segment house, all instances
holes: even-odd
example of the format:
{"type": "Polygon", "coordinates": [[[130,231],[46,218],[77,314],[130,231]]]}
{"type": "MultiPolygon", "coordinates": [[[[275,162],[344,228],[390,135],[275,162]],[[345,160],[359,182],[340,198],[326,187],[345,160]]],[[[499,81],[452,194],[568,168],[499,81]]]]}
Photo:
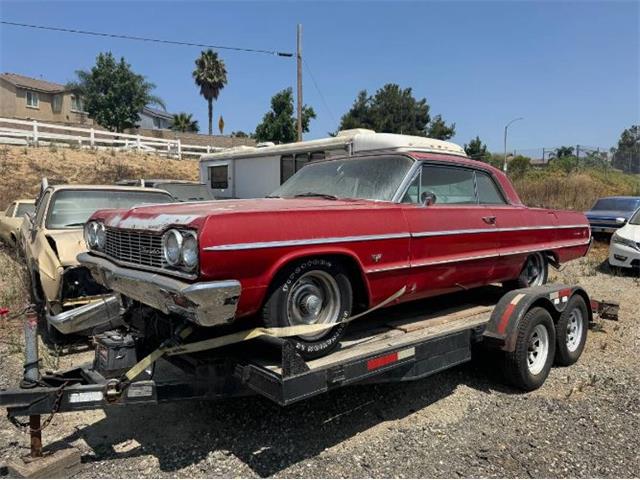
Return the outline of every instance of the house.
{"type": "Polygon", "coordinates": [[[173,122],[173,115],[165,111],[145,106],[140,113],[140,119],[137,126],[142,129],[161,130],[166,130],[170,129],[173,122]]]}
{"type": "Polygon", "coordinates": [[[0,117],[79,125],[86,126],[91,126],[94,122],[83,109],[81,98],[63,85],[12,73],[1,73],[0,78],[0,117]]]}

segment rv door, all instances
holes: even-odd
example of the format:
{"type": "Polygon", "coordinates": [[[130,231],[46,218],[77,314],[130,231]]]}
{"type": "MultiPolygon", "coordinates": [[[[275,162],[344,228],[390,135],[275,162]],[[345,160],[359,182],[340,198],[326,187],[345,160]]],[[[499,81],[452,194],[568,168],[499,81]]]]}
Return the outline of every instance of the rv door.
{"type": "Polygon", "coordinates": [[[201,172],[203,183],[207,184],[209,189],[215,198],[235,198],[233,171],[233,165],[232,160],[221,160],[219,161],[207,162],[203,164],[203,170],[201,172]]]}

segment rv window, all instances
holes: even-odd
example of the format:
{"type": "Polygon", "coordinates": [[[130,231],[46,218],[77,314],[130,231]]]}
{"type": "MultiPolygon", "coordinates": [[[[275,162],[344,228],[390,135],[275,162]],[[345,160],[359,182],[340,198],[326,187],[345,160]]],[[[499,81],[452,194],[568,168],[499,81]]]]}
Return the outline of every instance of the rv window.
{"type": "Polygon", "coordinates": [[[209,175],[211,188],[216,189],[228,189],[228,165],[220,165],[216,166],[209,167],[209,175]]]}
{"type": "Polygon", "coordinates": [[[295,171],[297,172],[309,162],[309,156],[306,152],[302,154],[296,154],[295,159],[295,171]]]}
{"type": "Polygon", "coordinates": [[[325,152],[323,151],[319,151],[321,152],[312,152],[311,155],[310,160],[313,161],[324,160],[325,158],[325,152]]]}
{"type": "Polygon", "coordinates": [[[281,157],[280,166],[280,180],[281,184],[287,180],[295,173],[294,164],[294,159],[292,155],[285,155],[281,157]]]}

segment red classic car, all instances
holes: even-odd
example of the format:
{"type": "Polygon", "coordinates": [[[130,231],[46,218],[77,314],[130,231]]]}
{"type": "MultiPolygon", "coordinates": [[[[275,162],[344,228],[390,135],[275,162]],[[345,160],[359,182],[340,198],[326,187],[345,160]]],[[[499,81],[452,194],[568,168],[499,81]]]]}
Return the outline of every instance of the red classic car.
{"type": "MultiPolygon", "coordinates": [[[[97,281],[122,294],[125,306],[152,307],[156,322],[185,319],[205,328],[252,316],[267,326],[282,326],[333,323],[378,304],[406,286],[405,294],[395,301],[404,302],[499,282],[511,287],[541,285],[547,281],[548,267],[586,255],[590,241],[590,227],[583,213],[524,207],[508,178],[496,168],[458,155],[425,151],[383,152],[307,164],[268,198],[146,206],[125,210],[96,211],[84,229],[90,251],[78,257],[91,271],[97,281]]],[[[323,355],[336,346],[344,330],[344,323],[313,334],[296,337],[297,348],[307,358],[323,355]]]]}

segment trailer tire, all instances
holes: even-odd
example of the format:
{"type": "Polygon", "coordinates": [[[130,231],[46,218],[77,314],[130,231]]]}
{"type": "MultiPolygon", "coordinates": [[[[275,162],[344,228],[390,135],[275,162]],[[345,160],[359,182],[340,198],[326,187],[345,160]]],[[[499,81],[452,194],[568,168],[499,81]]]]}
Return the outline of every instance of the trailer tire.
{"type": "Polygon", "coordinates": [[[579,295],[574,295],[569,301],[565,309],[561,315],[556,325],[556,344],[555,364],[562,366],[569,366],[573,364],[578,360],[582,353],[586,342],[589,318],[589,314],[585,300],[579,295]]]}
{"type": "Polygon", "coordinates": [[[555,329],[552,317],[547,310],[541,307],[534,307],[522,318],[517,327],[515,349],[511,352],[505,352],[504,361],[504,374],[509,383],[518,388],[527,391],[535,390],[543,385],[549,373],[554,360],[555,346],[555,329]]]}
{"type": "MultiPolygon", "coordinates": [[[[296,325],[339,322],[348,318],[351,314],[353,302],[353,289],[346,269],[337,261],[330,259],[306,259],[292,264],[284,269],[274,280],[262,312],[263,323],[268,327],[285,327],[296,325]]],[[[298,351],[303,358],[308,360],[326,355],[336,347],[344,333],[347,324],[342,323],[325,332],[305,336],[291,337],[298,351]]]]}

